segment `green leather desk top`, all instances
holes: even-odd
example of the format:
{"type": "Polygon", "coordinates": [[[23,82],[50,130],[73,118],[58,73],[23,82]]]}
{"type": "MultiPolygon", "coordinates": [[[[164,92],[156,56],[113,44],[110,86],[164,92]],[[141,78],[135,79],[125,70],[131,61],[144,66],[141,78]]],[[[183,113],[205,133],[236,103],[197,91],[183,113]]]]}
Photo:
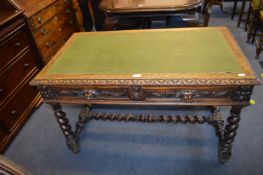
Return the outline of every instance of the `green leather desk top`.
{"type": "Polygon", "coordinates": [[[210,86],[225,85],[229,86],[246,85],[255,85],[260,83],[256,77],[246,58],[229,31],[224,27],[204,27],[200,28],[190,28],[168,29],[146,30],[115,31],[107,32],[91,32],[77,33],[73,34],[63,47],[50,61],[33,80],[30,85],[65,86],[76,87],[89,86],[125,86],[129,85],[152,86],[179,86],[184,85],[197,86],[210,86]]]}
{"type": "Polygon", "coordinates": [[[168,30],[164,31],[156,30],[145,32],[132,31],[128,32],[108,32],[86,33],[79,33],[74,35],[71,40],[57,56],[56,60],[50,66],[47,72],[48,75],[61,74],[128,74],[159,73],[197,73],[224,72],[243,73],[242,69],[234,52],[222,31],[215,28],[206,28],[205,30],[200,28],[193,30],[168,30]]]}

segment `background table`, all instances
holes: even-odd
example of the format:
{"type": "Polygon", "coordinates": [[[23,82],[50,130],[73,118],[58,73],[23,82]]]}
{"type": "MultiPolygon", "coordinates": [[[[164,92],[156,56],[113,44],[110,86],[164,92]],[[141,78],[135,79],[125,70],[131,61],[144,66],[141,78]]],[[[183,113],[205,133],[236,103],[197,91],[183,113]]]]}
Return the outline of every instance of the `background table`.
{"type": "Polygon", "coordinates": [[[231,157],[232,144],[238,127],[241,109],[249,104],[250,97],[254,86],[259,84],[244,55],[227,29],[223,27],[217,28],[192,28],[164,30],[154,30],[88,33],[77,33],[73,35],[63,48],[30,84],[38,87],[45,102],[49,103],[53,106],[57,120],[65,136],[67,145],[74,152],[79,152],[79,137],[85,123],[91,119],[118,120],[130,121],[159,122],[208,123],[214,125],[219,141],[219,151],[220,161],[224,162],[231,157]],[[161,115],[102,113],[92,113],[90,107],[94,104],[129,105],[155,106],[211,106],[212,114],[205,117],[201,116],[161,115]],[[75,131],[73,132],[66,116],[61,108],[60,103],[84,104],[85,106],[82,111],[75,131]],[[230,115],[227,120],[227,124],[224,124],[224,119],[219,110],[219,106],[231,106],[230,115]]]}
{"type": "Polygon", "coordinates": [[[170,17],[175,16],[183,18],[186,21],[188,21],[189,25],[195,25],[193,26],[203,25],[207,27],[210,15],[208,9],[208,0],[164,0],[160,1],[146,0],[124,0],[120,1],[116,0],[102,0],[100,5],[100,9],[105,12],[106,16],[105,21],[105,30],[113,30],[117,23],[122,19],[127,19],[141,18],[145,19],[146,23],[145,27],[150,28],[151,22],[152,17],[166,17],[168,23],[170,17]],[[204,22],[200,25],[200,16],[204,18],[204,22]]]}

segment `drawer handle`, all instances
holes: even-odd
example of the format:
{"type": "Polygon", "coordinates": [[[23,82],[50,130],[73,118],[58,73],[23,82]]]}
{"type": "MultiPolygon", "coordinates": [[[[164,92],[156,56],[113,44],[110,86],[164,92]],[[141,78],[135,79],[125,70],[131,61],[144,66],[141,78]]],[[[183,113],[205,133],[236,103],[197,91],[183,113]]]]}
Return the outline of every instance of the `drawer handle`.
{"type": "Polygon", "coordinates": [[[44,28],[41,29],[41,34],[44,35],[48,34],[47,33],[47,30],[44,28]]]}
{"type": "Polygon", "coordinates": [[[16,110],[13,109],[10,113],[11,115],[15,115],[17,113],[16,110]]]}
{"type": "Polygon", "coordinates": [[[0,94],[4,92],[4,89],[2,88],[0,88],[0,94]]]}
{"type": "Polygon", "coordinates": [[[51,43],[50,42],[46,42],[46,44],[45,44],[47,48],[51,48],[54,44],[55,46],[55,42],[51,43]]]}
{"type": "Polygon", "coordinates": [[[14,44],[15,47],[19,47],[21,44],[18,42],[14,44]]]}
{"type": "Polygon", "coordinates": [[[29,63],[25,63],[24,66],[24,68],[27,68],[31,65],[29,63]]]}
{"type": "Polygon", "coordinates": [[[38,17],[38,21],[39,23],[43,23],[45,21],[40,17],[38,17]]]}

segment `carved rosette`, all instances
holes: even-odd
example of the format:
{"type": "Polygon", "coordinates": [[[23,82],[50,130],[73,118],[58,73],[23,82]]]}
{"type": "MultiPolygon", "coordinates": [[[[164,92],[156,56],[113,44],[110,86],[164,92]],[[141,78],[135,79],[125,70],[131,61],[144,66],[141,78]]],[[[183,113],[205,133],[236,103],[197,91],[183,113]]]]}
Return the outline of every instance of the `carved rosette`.
{"type": "Polygon", "coordinates": [[[234,101],[243,102],[247,102],[249,101],[253,90],[253,86],[240,86],[235,90],[233,91],[231,95],[231,99],[234,101]]]}
{"type": "Polygon", "coordinates": [[[144,96],[142,88],[139,86],[134,86],[130,87],[128,95],[129,99],[135,101],[143,101],[145,97],[144,96]]]}
{"type": "Polygon", "coordinates": [[[44,99],[54,99],[58,97],[59,93],[55,90],[49,87],[45,86],[39,86],[38,88],[41,95],[44,99]]]}
{"type": "Polygon", "coordinates": [[[181,100],[182,101],[186,103],[193,103],[194,99],[193,100],[194,94],[194,92],[192,91],[182,91],[182,95],[181,100]]]}

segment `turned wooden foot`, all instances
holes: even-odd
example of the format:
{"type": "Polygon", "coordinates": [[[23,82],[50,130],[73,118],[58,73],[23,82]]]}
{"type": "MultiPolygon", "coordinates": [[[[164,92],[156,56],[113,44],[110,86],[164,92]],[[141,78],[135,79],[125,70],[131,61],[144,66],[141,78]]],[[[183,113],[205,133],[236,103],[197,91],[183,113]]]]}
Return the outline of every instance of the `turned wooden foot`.
{"type": "Polygon", "coordinates": [[[233,106],[231,109],[230,114],[230,118],[229,116],[227,120],[227,124],[225,127],[224,133],[224,137],[219,144],[219,159],[221,163],[223,163],[229,160],[232,154],[232,145],[234,141],[235,135],[236,137],[238,126],[239,128],[240,115],[240,111],[241,113],[242,106],[233,106]]]}

